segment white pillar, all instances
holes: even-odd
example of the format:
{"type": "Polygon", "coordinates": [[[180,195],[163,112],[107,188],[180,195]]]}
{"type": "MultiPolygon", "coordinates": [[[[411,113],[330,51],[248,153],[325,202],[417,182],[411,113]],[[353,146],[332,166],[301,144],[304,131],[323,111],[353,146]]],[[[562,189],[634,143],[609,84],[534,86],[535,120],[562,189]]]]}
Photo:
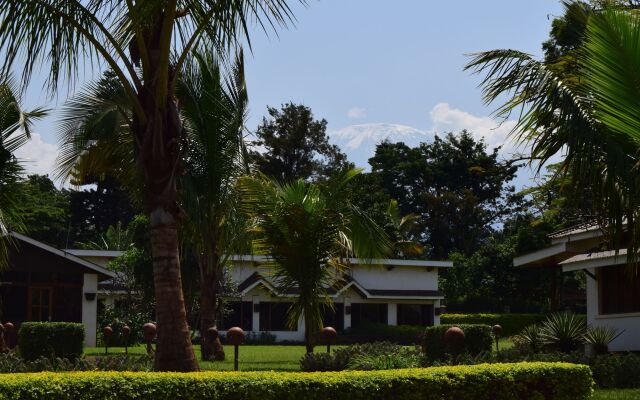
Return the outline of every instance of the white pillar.
{"type": "Polygon", "coordinates": [[[259,296],[255,295],[253,296],[252,297],[252,329],[255,333],[260,331],[260,315],[259,311],[257,313],[256,310],[257,309],[259,310],[259,305],[260,303],[259,296]]]}
{"type": "Polygon", "coordinates": [[[351,327],[351,313],[347,314],[346,311],[347,307],[351,307],[351,301],[347,296],[344,300],[344,329],[347,329],[351,327]]]}
{"type": "Polygon", "coordinates": [[[439,300],[435,300],[433,305],[434,315],[433,319],[434,323],[435,326],[440,325],[440,315],[436,315],[435,310],[436,308],[440,308],[441,306],[441,301],[439,300]]]}
{"type": "Polygon", "coordinates": [[[392,326],[396,326],[397,324],[397,304],[395,303],[388,303],[388,325],[392,326]]]}
{"type": "Polygon", "coordinates": [[[97,274],[85,273],[84,275],[82,293],[82,323],[84,324],[85,332],[85,346],[90,347],[96,347],[97,315],[97,300],[98,278],[97,274]],[[88,293],[93,295],[84,295],[88,293]]]}

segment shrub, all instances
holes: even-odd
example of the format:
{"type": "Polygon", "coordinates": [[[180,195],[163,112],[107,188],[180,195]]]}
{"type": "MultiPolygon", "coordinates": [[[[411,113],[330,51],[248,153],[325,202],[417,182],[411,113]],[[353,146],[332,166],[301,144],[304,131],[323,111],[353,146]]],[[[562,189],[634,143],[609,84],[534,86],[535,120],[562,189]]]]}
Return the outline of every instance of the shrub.
{"type": "Polygon", "coordinates": [[[300,361],[302,371],[308,372],[321,371],[341,371],[347,369],[352,362],[357,358],[364,356],[373,357],[377,357],[400,352],[405,347],[389,342],[375,342],[352,345],[340,349],[334,350],[332,354],[321,352],[306,354],[300,361]]]}
{"type": "Polygon", "coordinates": [[[7,354],[0,354],[0,373],[38,372],[47,371],[53,371],[57,372],[66,371],[148,371],[152,370],[153,362],[152,357],[145,355],[114,355],[86,358],[80,358],[71,360],[64,358],[51,358],[41,357],[32,361],[27,361],[12,352],[7,354]]]}
{"type": "Polygon", "coordinates": [[[540,327],[537,325],[529,325],[523,329],[519,335],[514,336],[511,338],[515,348],[519,351],[523,353],[531,352],[533,353],[537,353],[541,351],[544,344],[540,327]]]}
{"type": "Polygon", "coordinates": [[[244,343],[248,345],[265,345],[274,344],[276,341],[276,335],[270,332],[262,332],[258,333],[252,332],[247,332],[245,338],[244,343]]]}
{"type": "Polygon", "coordinates": [[[452,325],[469,324],[481,324],[493,326],[497,324],[501,325],[503,329],[502,336],[511,336],[519,333],[524,327],[538,323],[544,320],[545,316],[541,314],[491,314],[480,313],[476,314],[444,314],[439,317],[442,324],[452,325]]]}
{"type": "Polygon", "coordinates": [[[387,341],[407,345],[420,343],[425,327],[421,326],[405,325],[393,326],[385,324],[366,324],[355,328],[349,328],[339,335],[337,339],[339,344],[346,344],[365,343],[387,341]]]}
{"type": "MultiPolygon", "coordinates": [[[[492,348],[493,340],[490,326],[486,325],[467,325],[461,324],[456,326],[462,329],[465,334],[465,352],[473,356],[477,355],[483,352],[491,352],[492,348]]],[[[440,325],[429,327],[425,330],[423,345],[423,349],[428,360],[445,360],[448,356],[443,337],[445,332],[454,325],[440,325]]]]}
{"type": "Polygon", "coordinates": [[[621,335],[624,331],[621,332],[616,328],[612,326],[597,326],[593,327],[589,326],[583,340],[592,347],[593,351],[597,354],[604,354],[608,353],[608,347],[611,342],[621,335]]]}
{"type": "Polygon", "coordinates": [[[391,353],[374,355],[362,354],[352,358],[348,365],[348,369],[355,370],[381,370],[392,369],[415,368],[422,366],[422,353],[418,350],[404,347],[396,351],[391,353]]]}
{"type": "Polygon", "coordinates": [[[81,356],[83,351],[83,344],[85,336],[84,327],[81,323],[53,322],[25,322],[21,324],[18,334],[18,342],[20,354],[25,360],[32,361],[41,357],[54,358],[62,358],[75,359],[81,356]]]}
{"type": "Polygon", "coordinates": [[[571,313],[557,313],[549,316],[543,323],[541,329],[541,335],[544,343],[562,352],[569,353],[578,349],[580,345],[584,343],[584,337],[587,327],[585,318],[571,313]]]}
{"type": "Polygon", "coordinates": [[[522,363],[377,371],[354,371],[315,373],[249,372],[240,373],[224,372],[174,373],[94,372],[15,374],[0,376],[0,400],[17,399],[37,399],[46,398],[52,400],[152,399],[156,400],[181,399],[194,399],[229,400],[233,399],[258,400],[291,400],[295,399],[318,400],[332,399],[339,400],[379,400],[397,398],[408,400],[460,400],[481,399],[504,400],[520,399],[557,400],[586,400],[591,396],[593,383],[589,369],[585,366],[556,363],[522,363]]]}

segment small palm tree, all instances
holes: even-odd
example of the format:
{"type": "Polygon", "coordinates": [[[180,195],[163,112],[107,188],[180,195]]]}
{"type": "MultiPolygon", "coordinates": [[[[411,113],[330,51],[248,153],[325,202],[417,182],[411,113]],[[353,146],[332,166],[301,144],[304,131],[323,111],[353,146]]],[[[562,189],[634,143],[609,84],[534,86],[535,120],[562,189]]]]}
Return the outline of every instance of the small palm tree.
{"type": "Polygon", "coordinates": [[[253,232],[256,236],[253,242],[254,252],[271,257],[264,265],[272,271],[275,284],[281,292],[295,290],[297,295],[288,312],[288,323],[292,328],[296,327],[300,318],[304,318],[306,351],[313,352],[313,336],[322,326],[322,304],[332,304],[327,292],[328,288],[341,281],[347,267],[346,257],[378,258],[389,253],[391,245],[385,233],[362,211],[351,204],[346,196],[345,185],[360,171],[350,170],[321,186],[300,180],[290,183],[282,184],[262,176],[255,178],[241,178],[239,185],[245,210],[254,220],[253,232]]]}
{"type": "Polygon", "coordinates": [[[564,156],[558,172],[572,177],[577,196],[581,196],[580,191],[589,187],[593,194],[595,210],[611,237],[614,248],[624,244],[630,248],[628,254],[631,260],[636,258],[640,243],[640,177],[638,170],[640,140],[640,65],[637,61],[640,57],[640,17],[637,13],[615,8],[606,8],[592,14],[586,23],[586,34],[581,48],[577,49],[577,68],[574,76],[564,76],[550,66],[516,50],[496,50],[476,54],[466,68],[485,75],[482,85],[486,102],[492,102],[508,94],[508,99],[496,112],[498,117],[505,118],[518,111],[518,120],[513,132],[516,140],[531,145],[531,158],[539,161],[541,166],[561,152],[564,156]]]}
{"type": "Polygon", "coordinates": [[[14,155],[15,151],[29,141],[31,134],[32,123],[45,115],[47,111],[41,108],[37,108],[31,111],[22,110],[19,91],[12,79],[9,77],[0,82],[0,268],[6,267],[7,259],[7,243],[9,239],[7,235],[10,226],[14,229],[19,229],[21,225],[21,220],[17,210],[16,185],[23,171],[19,162],[14,155]]]}

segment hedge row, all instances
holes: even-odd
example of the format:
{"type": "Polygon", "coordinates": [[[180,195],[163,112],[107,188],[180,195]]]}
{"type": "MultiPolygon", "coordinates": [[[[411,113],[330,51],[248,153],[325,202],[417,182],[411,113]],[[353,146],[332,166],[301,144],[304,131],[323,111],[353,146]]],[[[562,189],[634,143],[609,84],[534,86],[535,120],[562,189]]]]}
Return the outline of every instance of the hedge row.
{"type": "Polygon", "coordinates": [[[23,322],[20,327],[18,334],[18,342],[20,354],[26,361],[32,361],[41,357],[52,358],[60,357],[58,358],[76,359],[82,355],[83,351],[83,344],[85,336],[84,325],[80,323],[58,322],[23,322]]]}
{"type": "Polygon", "coordinates": [[[441,323],[450,325],[467,324],[483,324],[492,326],[498,324],[502,326],[503,330],[502,336],[512,336],[520,333],[524,327],[538,323],[545,319],[545,315],[541,314],[487,314],[480,313],[476,314],[445,314],[441,315],[441,323]]]}
{"type": "Polygon", "coordinates": [[[397,399],[410,400],[512,400],[517,399],[580,400],[591,397],[593,383],[589,368],[582,365],[555,363],[521,363],[517,364],[502,364],[377,371],[361,371],[305,373],[259,372],[142,373],[128,372],[95,372],[10,374],[0,376],[0,399],[98,400],[109,399],[142,399],[167,400],[171,399],[216,400],[324,400],[328,399],[369,400],[397,399]]]}
{"type": "Polygon", "coordinates": [[[464,352],[474,356],[484,352],[492,352],[493,339],[491,327],[487,325],[474,325],[460,324],[458,325],[442,325],[427,327],[425,331],[423,342],[423,349],[428,360],[445,360],[448,355],[447,347],[444,340],[444,334],[450,328],[455,326],[461,328],[465,335],[465,347],[464,352]]]}

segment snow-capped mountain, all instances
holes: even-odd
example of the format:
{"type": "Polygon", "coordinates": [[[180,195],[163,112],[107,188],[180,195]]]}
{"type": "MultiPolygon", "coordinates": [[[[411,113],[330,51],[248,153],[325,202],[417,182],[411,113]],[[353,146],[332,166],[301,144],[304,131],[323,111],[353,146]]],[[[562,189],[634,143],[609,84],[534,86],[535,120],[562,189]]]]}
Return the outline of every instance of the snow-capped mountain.
{"type": "Polygon", "coordinates": [[[433,140],[433,133],[420,130],[409,126],[397,124],[377,123],[371,123],[367,124],[353,125],[328,132],[330,138],[330,142],[337,145],[347,154],[350,161],[354,162],[357,167],[361,167],[369,169],[368,159],[374,155],[376,145],[385,140],[392,142],[403,142],[410,146],[415,146],[422,142],[429,142],[433,140]]]}

